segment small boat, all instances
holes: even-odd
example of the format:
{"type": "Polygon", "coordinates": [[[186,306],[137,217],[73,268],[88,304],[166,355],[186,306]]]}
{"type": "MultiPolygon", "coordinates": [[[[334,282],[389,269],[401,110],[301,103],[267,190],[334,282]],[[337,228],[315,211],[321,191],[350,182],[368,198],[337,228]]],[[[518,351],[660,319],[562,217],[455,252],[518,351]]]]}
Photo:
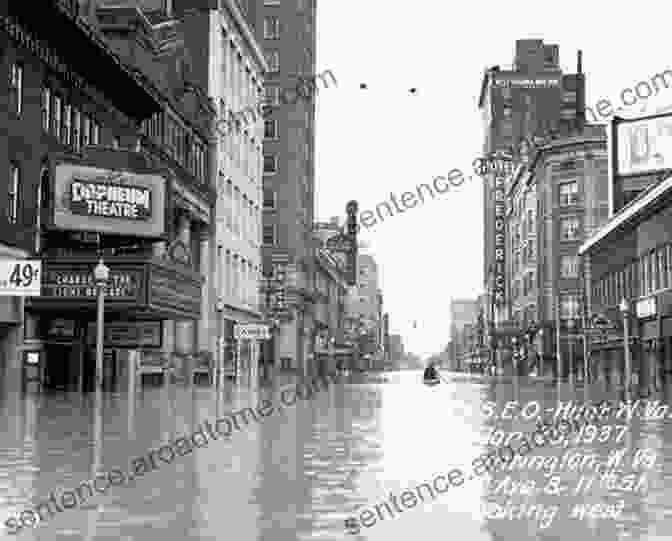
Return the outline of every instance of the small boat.
{"type": "Polygon", "coordinates": [[[432,386],[440,383],[442,381],[438,378],[423,378],[423,382],[424,384],[432,386]]]}

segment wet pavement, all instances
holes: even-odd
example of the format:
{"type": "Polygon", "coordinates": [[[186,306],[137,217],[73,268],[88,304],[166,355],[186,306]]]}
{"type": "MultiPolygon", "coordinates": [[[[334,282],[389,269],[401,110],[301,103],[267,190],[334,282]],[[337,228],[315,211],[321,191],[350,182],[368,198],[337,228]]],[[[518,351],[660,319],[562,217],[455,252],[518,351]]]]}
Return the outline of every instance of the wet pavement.
{"type": "MultiPolygon", "coordinates": [[[[536,422],[524,418],[514,404],[508,410],[513,419],[497,419],[509,401],[538,401],[541,409],[556,408],[561,401],[621,400],[620,394],[597,385],[587,388],[525,380],[515,381],[442,372],[447,381],[432,388],[421,384],[421,372],[386,373],[389,383],[338,383],[240,430],[214,441],[121,486],[115,486],[77,506],[58,513],[35,528],[25,527],[15,536],[1,526],[6,520],[49,499],[51,493],[73,489],[97,473],[114,469],[128,471],[132,460],[184,434],[193,434],[205,419],[216,419],[266,398],[279,405],[279,390],[226,389],[218,394],[205,387],[144,388],[131,403],[124,394],[106,393],[98,403],[93,396],[61,393],[37,395],[3,394],[0,398],[0,539],[140,541],[204,540],[269,541],[366,539],[391,541],[407,539],[477,541],[571,540],[672,540],[672,419],[670,414],[608,420],[614,430],[576,434],[579,441],[545,447],[530,454],[540,457],[533,466],[519,462],[490,476],[473,479],[393,516],[386,515],[353,535],[347,532],[343,521],[456,467],[470,473],[472,461],[482,453],[494,430],[532,432],[536,422]],[[601,462],[621,456],[619,480],[599,478],[589,460],[601,462]],[[631,465],[636,450],[644,448],[639,465],[631,465]]],[[[671,389],[667,389],[657,399],[671,404],[671,389]]]]}

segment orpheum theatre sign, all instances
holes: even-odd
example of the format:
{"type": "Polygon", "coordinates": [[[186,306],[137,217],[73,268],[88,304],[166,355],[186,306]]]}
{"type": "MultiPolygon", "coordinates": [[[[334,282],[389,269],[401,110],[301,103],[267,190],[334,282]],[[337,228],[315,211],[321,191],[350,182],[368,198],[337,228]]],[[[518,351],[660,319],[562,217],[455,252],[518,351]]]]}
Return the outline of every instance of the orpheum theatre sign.
{"type": "Polygon", "coordinates": [[[93,182],[74,180],[70,186],[70,209],[72,213],[85,216],[107,216],[147,221],[151,218],[151,191],[146,188],[129,187],[118,184],[93,182]]]}
{"type": "Polygon", "coordinates": [[[96,232],[138,237],[159,238],[165,233],[166,179],[160,175],[103,169],[86,165],[70,163],[57,163],[54,168],[53,180],[54,186],[54,202],[53,227],[63,230],[96,232]]]}

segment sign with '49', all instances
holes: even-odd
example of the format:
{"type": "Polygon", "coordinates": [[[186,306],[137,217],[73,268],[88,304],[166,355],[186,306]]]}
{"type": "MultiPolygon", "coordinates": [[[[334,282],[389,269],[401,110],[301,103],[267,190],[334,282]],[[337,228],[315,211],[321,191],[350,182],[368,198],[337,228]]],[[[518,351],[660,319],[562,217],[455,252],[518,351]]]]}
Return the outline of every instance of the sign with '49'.
{"type": "Polygon", "coordinates": [[[9,259],[5,260],[0,260],[0,296],[40,296],[41,292],[41,285],[42,263],[40,260],[13,260],[9,259]]]}

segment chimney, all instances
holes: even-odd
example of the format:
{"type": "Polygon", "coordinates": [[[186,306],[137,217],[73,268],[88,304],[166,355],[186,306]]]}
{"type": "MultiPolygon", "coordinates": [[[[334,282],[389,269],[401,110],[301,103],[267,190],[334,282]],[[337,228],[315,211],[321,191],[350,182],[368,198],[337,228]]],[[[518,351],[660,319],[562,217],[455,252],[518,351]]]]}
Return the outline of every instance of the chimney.
{"type": "Polygon", "coordinates": [[[577,52],[577,74],[581,74],[582,72],[582,52],[583,51],[579,50],[577,52]]]}

